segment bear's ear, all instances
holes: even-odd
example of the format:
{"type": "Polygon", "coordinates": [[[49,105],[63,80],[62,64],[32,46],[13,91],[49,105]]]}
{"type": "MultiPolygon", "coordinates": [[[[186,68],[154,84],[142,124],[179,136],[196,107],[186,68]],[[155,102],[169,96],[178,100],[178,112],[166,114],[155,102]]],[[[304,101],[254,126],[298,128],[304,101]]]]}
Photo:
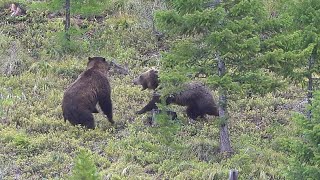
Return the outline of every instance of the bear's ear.
{"type": "Polygon", "coordinates": [[[88,56],[88,60],[90,61],[94,58],[89,57],[88,56]]]}
{"type": "Polygon", "coordinates": [[[107,59],[103,58],[102,57],[103,61],[107,61],[105,60],[107,59]]]}
{"type": "Polygon", "coordinates": [[[154,73],[158,73],[158,70],[154,69],[150,69],[152,70],[150,72],[154,73]]]}
{"type": "Polygon", "coordinates": [[[168,105],[172,103],[173,103],[174,97],[173,93],[172,95],[171,93],[168,97],[167,95],[166,101],[166,105],[168,105]]]}

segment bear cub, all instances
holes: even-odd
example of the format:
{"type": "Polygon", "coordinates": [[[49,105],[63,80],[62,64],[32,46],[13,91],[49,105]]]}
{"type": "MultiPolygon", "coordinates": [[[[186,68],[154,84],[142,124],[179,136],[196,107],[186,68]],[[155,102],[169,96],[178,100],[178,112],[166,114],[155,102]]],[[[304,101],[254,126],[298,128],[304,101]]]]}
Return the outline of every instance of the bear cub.
{"type": "MultiPolygon", "coordinates": [[[[155,90],[156,90],[159,84],[158,70],[152,69],[149,70],[141,74],[136,78],[133,80],[133,84],[136,85],[141,85],[142,87],[142,91],[146,89],[155,90]]],[[[152,98],[148,103],[148,104],[144,106],[141,110],[137,111],[136,114],[143,114],[147,112],[152,111],[154,115],[155,114],[161,113],[161,110],[159,110],[156,104],[157,103],[161,103],[160,94],[159,94],[156,92],[154,92],[152,96],[152,98]]],[[[167,114],[172,120],[177,119],[177,115],[176,112],[168,110],[166,112],[167,114]]]]}
{"type": "Polygon", "coordinates": [[[207,87],[202,84],[198,82],[190,82],[192,83],[187,83],[182,91],[169,95],[166,99],[166,104],[168,105],[172,103],[183,106],[187,106],[186,112],[188,117],[192,120],[196,120],[197,117],[203,117],[207,114],[210,115],[219,116],[218,107],[215,103],[212,95],[210,91],[207,87]]]}
{"type": "MultiPolygon", "coordinates": [[[[203,117],[207,114],[210,115],[219,116],[218,106],[216,105],[210,90],[204,85],[199,82],[191,82],[185,84],[183,90],[179,92],[172,94],[165,98],[166,100],[166,104],[168,105],[172,103],[182,106],[187,106],[186,112],[188,117],[192,120],[195,120],[198,116],[203,117]]],[[[158,72],[157,70],[152,69],[142,73],[142,74],[137,78],[132,82],[136,85],[142,85],[142,90],[148,89],[152,89],[154,90],[158,87],[159,83],[158,72]]],[[[161,102],[160,94],[156,93],[153,93],[152,99],[140,110],[135,113],[138,114],[142,114],[153,110],[157,110],[158,108],[155,104],[161,102]]]]}
{"type": "Polygon", "coordinates": [[[72,125],[77,125],[79,124],[89,129],[95,129],[94,119],[92,113],[98,113],[98,110],[96,108],[97,102],[101,108],[103,112],[107,117],[110,123],[114,124],[112,111],[111,90],[110,84],[108,79],[107,74],[110,68],[110,62],[106,61],[106,59],[102,57],[89,57],[86,70],[79,75],[75,82],[71,83],[67,89],[65,90],[62,102],[62,106],[64,121],[68,120],[72,125]]]}
{"type": "Polygon", "coordinates": [[[154,69],[147,70],[149,71],[144,72],[136,78],[133,80],[133,84],[136,85],[141,85],[143,90],[147,89],[154,90],[158,87],[159,84],[158,71],[154,69]]]}
{"type": "MultiPolygon", "coordinates": [[[[142,73],[136,78],[132,81],[134,85],[141,85],[142,87],[142,91],[146,89],[154,90],[158,87],[159,83],[158,70],[152,69],[142,73]]],[[[149,111],[156,110],[159,108],[156,105],[156,103],[160,103],[160,94],[154,92],[152,96],[152,98],[148,103],[148,104],[144,106],[141,110],[137,111],[136,114],[143,114],[149,111]]]]}

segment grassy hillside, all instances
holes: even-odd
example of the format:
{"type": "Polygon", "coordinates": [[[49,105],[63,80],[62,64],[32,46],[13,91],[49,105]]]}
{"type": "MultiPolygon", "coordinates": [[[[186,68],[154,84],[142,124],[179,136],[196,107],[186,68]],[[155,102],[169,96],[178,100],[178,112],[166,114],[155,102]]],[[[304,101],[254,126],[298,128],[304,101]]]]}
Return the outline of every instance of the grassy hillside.
{"type": "MultiPolygon", "coordinates": [[[[109,9],[108,17],[99,22],[92,20],[85,20],[77,26],[79,33],[72,36],[73,41],[69,49],[65,49],[63,35],[59,32],[63,30],[62,17],[49,18],[36,10],[26,17],[9,17],[5,14],[1,16],[2,21],[0,35],[0,107],[0,179],[77,179],[77,175],[88,172],[91,179],[227,179],[229,170],[238,169],[240,179],[285,179],[290,161],[290,154],[286,153],[287,139],[295,136],[296,125],[291,121],[292,111],[301,112],[304,107],[303,99],[299,98],[305,96],[298,87],[293,86],[280,92],[269,94],[263,97],[255,97],[244,99],[231,98],[229,102],[230,112],[229,128],[232,146],[235,152],[231,158],[219,153],[219,118],[210,117],[189,125],[183,107],[171,106],[178,114],[178,120],[172,121],[164,117],[158,117],[155,126],[150,126],[146,123],[147,115],[135,115],[135,112],[146,104],[152,93],[132,84],[133,78],[146,69],[158,65],[163,47],[170,48],[170,42],[165,41],[159,46],[150,26],[145,26],[141,19],[141,14],[130,14],[127,8],[120,9],[109,9]],[[64,90],[85,68],[88,56],[103,56],[109,59],[114,59],[120,64],[128,63],[130,75],[122,75],[115,72],[109,75],[112,88],[112,96],[115,125],[111,125],[101,113],[95,115],[97,129],[93,130],[86,130],[80,127],[75,127],[64,121],[62,116],[61,103],[64,90]]],[[[216,95],[216,91],[212,88],[212,93],[216,95]]]]}
{"type": "Polygon", "coordinates": [[[110,77],[112,88],[112,98],[114,106],[114,118],[117,124],[113,126],[100,114],[95,115],[97,128],[93,130],[86,130],[72,126],[62,118],[61,103],[63,91],[67,86],[85,66],[85,59],[65,59],[61,61],[49,61],[44,71],[39,68],[36,72],[26,71],[17,76],[2,76],[0,80],[2,85],[1,90],[1,104],[3,109],[0,127],[1,139],[1,174],[3,178],[33,179],[46,178],[67,178],[70,174],[74,165],[74,159],[81,149],[87,150],[102,176],[106,177],[112,175],[113,178],[138,178],[142,179],[167,178],[177,178],[206,179],[215,177],[225,179],[230,168],[237,168],[241,173],[240,177],[244,178],[265,176],[277,179],[283,177],[282,170],[286,168],[287,160],[286,154],[278,152],[278,140],[290,135],[291,126],[289,108],[280,108],[285,104],[292,103],[290,99],[270,95],[266,97],[231,102],[230,135],[235,154],[230,158],[224,158],[218,152],[219,145],[217,119],[209,117],[208,122],[200,121],[193,125],[188,125],[183,108],[177,108],[179,121],[171,121],[163,119],[154,127],[150,127],[144,123],[147,115],[138,116],[133,113],[143,106],[148,100],[151,92],[142,92],[139,87],[131,86],[133,75],[126,76],[116,75],[110,77]],[[277,105],[280,110],[273,111],[277,105]]]}

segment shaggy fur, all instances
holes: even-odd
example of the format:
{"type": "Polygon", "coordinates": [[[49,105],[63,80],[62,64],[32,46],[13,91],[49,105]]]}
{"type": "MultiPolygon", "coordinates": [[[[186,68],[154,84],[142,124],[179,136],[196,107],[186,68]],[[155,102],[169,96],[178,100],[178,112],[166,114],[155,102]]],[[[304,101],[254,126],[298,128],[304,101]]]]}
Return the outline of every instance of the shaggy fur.
{"type": "Polygon", "coordinates": [[[203,116],[207,114],[210,115],[219,116],[218,109],[217,105],[215,103],[212,95],[209,89],[202,84],[197,82],[193,82],[188,84],[187,84],[185,88],[181,92],[170,95],[166,99],[166,104],[168,105],[172,103],[183,106],[187,106],[186,112],[188,117],[194,120],[198,117],[205,117],[203,116]]]}
{"type": "Polygon", "coordinates": [[[107,73],[110,68],[110,63],[106,61],[104,57],[95,57],[91,58],[89,57],[86,70],[80,74],[78,78],[73,83],[69,85],[64,94],[62,104],[63,115],[64,119],[69,121],[73,125],[79,124],[87,128],[91,129],[95,129],[94,120],[92,113],[98,113],[98,110],[96,108],[97,102],[101,108],[103,112],[108,118],[109,122],[114,123],[113,118],[112,112],[111,89],[108,78],[107,77],[107,73]]]}
{"type": "Polygon", "coordinates": [[[142,90],[148,89],[155,90],[158,86],[159,84],[158,71],[153,69],[151,69],[141,74],[140,76],[133,80],[133,84],[136,85],[140,85],[142,86],[142,90]]]}

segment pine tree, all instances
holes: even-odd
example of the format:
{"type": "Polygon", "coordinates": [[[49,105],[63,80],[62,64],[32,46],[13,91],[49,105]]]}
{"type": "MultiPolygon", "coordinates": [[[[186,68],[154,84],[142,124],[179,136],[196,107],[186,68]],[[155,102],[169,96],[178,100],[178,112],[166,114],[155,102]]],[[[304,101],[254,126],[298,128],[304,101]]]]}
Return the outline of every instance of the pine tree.
{"type": "MultiPolygon", "coordinates": [[[[307,96],[308,102],[311,106],[312,95],[314,87],[313,79],[318,75],[320,67],[319,55],[320,45],[319,47],[320,39],[320,30],[319,26],[320,18],[320,5],[318,0],[295,0],[288,3],[286,8],[282,9],[277,18],[278,24],[274,29],[269,31],[271,35],[266,40],[263,45],[265,52],[261,59],[265,67],[274,72],[301,84],[307,86],[307,96]],[[278,32],[274,34],[274,30],[278,32]]],[[[311,111],[308,112],[308,117],[311,118],[311,111]]]]}
{"type": "Polygon", "coordinates": [[[268,21],[268,15],[261,1],[257,0],[227,1],[190,0],[186,1],[176,0],[171,0],[168,7],[172,8],[168,10],[159,12],[156,15],[157,24],[163,32],[168,34],[175,42],[170,52],[164,54],[161,64],[161,72],[160,76],[162,86],[166,87],[163,93],[166,94],[176,90],[178,85],[190,80],[198,74],[203,74],[207,77],[205,82],[219,88],[220,96],[220,118],[223,120],[220,128],[220,144],[221,152],[232,152],[230,141],[228,136],[227,125],[228,114],[227,107],[227,98],[232,94],[245,94],[249,96],[253,94],[264,94],[280,87],[281,83],[275,80],[267,69],[261,66],[260,57],[263,50],[262,43],[264,40],[262,35],[269,29],[265,27],[276,22],[268,21]]]}
{"type": "Polygon", "coordinates": [[[297,126],[295,133],[296,133],[296,136],[285,140],[287,145],[285,148],[285,152],[290,154],[290,165],[287,170],[286,175],[289,179],[317,179],[320,175],[320,171],[319,167],[320,161],[320,150],[319,146],[320,142],[320,91],[314,93],[314,99],[310,110],[312,113],[312,117],[309,119],[302,115],[296,115],[293,119],[297,126]]]}
{"type": "Polygon", "coordinates": [[[75,164],[72,173],[72,177],[71,175],[70,179],[77,180],[94,180],[101,179],[101,178],[93,161],[90,153],[85,150],[80,150],[79,154],[78,155],[75,159],[75,164]]]}

